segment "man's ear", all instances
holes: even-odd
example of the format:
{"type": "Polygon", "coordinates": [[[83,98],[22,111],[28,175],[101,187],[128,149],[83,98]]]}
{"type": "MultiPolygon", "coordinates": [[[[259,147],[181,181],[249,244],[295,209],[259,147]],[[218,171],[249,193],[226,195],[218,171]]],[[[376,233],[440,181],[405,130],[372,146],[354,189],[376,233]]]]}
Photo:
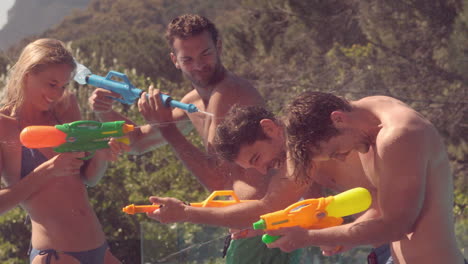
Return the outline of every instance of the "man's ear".
{"type": "Polygon", "coordinates": [[[175,54],[176,53],[171,52],[170,55],[171,59],[173,63],[177,69],[180,69],[179,63],[177,62],[177,58],[175,54]]]}
{"type": "Polygon", "coordinates": [[[338,111],[333,111],[330,115],[330,117],[333,123],[336,128],[342,128],[347,120],[347,116],[345,112],[337,110],[338,111]]]}
{"type": "Polygon", "coordinates": [[[269,119],[262,119],[260,122],[260,126],[262,127],[263,131],[267,136],[271,138],[275,138],[278,136],[279,132],[279,127],[273,120],[269,119]]]}

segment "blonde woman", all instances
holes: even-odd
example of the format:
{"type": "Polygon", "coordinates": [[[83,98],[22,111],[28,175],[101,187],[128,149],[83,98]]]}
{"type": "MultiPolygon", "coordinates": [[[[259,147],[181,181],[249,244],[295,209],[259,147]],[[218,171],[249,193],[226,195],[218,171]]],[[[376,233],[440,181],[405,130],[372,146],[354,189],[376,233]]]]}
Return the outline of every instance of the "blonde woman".
{"type": "Polygon", "coordinates": [[[22,52],[17,62],[10,70],[0,114],[0,169],[3,181],[7,187],[0,190],[0,213],[3,213],[20,204],[30,216],[32,224],[32,249],[30,253],[30,263],[120,263],[110,252],[101,225],[88,200],[86,185],[94,186],[104,174],[107,167],[107,161],[116,160],[116,155],[127,148],[114,140],[110,141],[111,150],[101,150],[89,161],[84,162],[78,158],[83,157],[85,153],[54,153],[52,149],[28,149],[19,143],[19,133],[24,127],[34,125],[53,125],[81,120],[81,116],[75,96],[66,90],[76,66],[71,54],[60,41],[52,39],[39,39],[26,46],[22,52]]]}

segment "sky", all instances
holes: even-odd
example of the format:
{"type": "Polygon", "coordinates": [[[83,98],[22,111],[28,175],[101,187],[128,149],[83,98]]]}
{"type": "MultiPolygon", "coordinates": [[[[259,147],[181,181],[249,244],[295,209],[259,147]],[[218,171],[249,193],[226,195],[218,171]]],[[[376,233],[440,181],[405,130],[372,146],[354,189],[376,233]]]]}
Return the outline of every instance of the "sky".
{"type": "Polygon", "coordinates": [[[0,0],[0,28],[1,30],[6,23],[7,21],[7,14],[8,10],[12,7],[15,1],[16,0],[0,0]]]}

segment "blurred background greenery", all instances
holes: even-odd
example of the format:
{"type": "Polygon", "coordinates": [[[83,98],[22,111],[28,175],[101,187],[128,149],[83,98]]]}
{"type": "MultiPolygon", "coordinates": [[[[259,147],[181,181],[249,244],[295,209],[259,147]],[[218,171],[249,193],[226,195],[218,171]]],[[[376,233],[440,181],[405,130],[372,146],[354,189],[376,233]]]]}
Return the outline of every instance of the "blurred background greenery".
{"type": "MultiPolygon", "coordinates": [[[[67,42],[78,60],[92,70],[94,74],[103,75],[112,70],[126,73],[135,86],[145,90],[152,82],[175,98],[179,98],[191,88],[171,63],[168,54],[169,50],[163,38],[165,25],[175,16],[185,13],[198,13],[211,19],[219,29],[224,44],[222,59],[227,68],[255,84],[275,113],[293,96],[305,90],[329,91],[353,99],[371,95],[388,95],[401,99],[429,118],[435,125],[446,142],[453,171],[455,200],[453,210],[456,217],[457,240],[465,255],[468,246],[467,217],[464,210],[467,203],[468,139],[467,107],[468,51],[468,0],[308,0],[184,0],[90,0],[84,8],[65,13],[62,21],[39,34],[25,38],[0,53],[0,88],[4,86],[6,73],[25,44],[38,37],[53,37],[67,42]]],[[[96,187],[88,189],[91,201],[107,235],[112,251],[124,263],[155,262],[186,247],[219,238],[208,246],[213,257],[206,259],[177,257],[173,263],[222,263],[214,245],[222,244],[226,230],[187,224],[181,225],[161,225],[150,221],[143,215],[130,216],[121,213],[121,208],[130,203],[145,204],[149,195],[170,196],[193,202],[204,200],[208,193],[177,159],[170,148],[166,146],[140,156],[127,155],[111,165],[102,181],[96,187]],[[149,257],[145,260],[141,255],[145,248],[149,257]]],[[[26,253],[29,245],[30,227],[24,224],[25,213],[19,207],[0,217],[0,263],[27,263],[26,253]]],[[[93,88],[72,83],[71,88],[78,95],[84,119],[96,119],[85,103],[93,88]]],[[[135,107],[116,104],[115,108],[142,124],[143,120],[135,107]]],[[[328,259],[321,263],[364,263],[350,253],[348,258],[338,260],[328,259]]],[[[192,132],[188,137],[201,148],[201,140],[192,132]]],[[[201,253],[201,246],[188,251],[201,253]]]]}

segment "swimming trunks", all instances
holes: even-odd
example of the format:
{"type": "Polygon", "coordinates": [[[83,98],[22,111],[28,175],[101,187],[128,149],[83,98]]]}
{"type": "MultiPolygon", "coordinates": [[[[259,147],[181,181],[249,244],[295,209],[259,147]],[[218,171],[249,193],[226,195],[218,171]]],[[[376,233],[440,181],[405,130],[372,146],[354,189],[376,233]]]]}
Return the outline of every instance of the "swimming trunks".
{"type": "Polygon", "coordinates": [[[390,246],[388,243],[377,248],[374,248],[367,258],[368,264],[394,264],[393,259],[391,255],[391,251],[390,246]]]}
{"type": "Polygon", "coordinates": [[[53,249],[40,250],[33,248],[30,254],[30,263],[32,263],[34,258],[38,255],[47,255],[46,260],[46,264],[50,264],[52,259],[58,260],[59,258],[58,253],[61,253],[69,255],[80,261],[81,264],[103,264],[104,262],[105,253],[108,247],[106,240],[101,246],[95,249],[85,251],[75,252],[67,252],[69,251],[60,252],[53,249]]]}
{"type": "Polygon", "coordinates": [[[22,145],[21,162],[21,171],[20,175],[21,179],[25,177],[30,173],[37,167],[43,163],[48,160],[38,149],[30,149],[23,146],[22,145]]]}

